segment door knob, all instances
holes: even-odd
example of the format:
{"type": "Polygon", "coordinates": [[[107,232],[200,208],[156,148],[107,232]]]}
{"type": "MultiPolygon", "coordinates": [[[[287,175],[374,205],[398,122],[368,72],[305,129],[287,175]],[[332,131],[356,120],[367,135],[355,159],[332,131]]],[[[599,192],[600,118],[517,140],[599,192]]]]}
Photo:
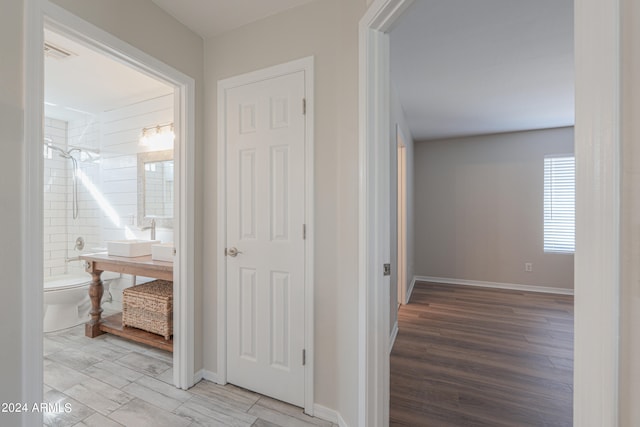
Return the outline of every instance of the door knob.
{"type": "Polygon", "coordinates": [[[236,257],[237,255],[242,253],[243,252],[236,250],[238,249],[234,247],[230,247],[232,248],[226,249],[226,255],[233,257],[236,257]]]}

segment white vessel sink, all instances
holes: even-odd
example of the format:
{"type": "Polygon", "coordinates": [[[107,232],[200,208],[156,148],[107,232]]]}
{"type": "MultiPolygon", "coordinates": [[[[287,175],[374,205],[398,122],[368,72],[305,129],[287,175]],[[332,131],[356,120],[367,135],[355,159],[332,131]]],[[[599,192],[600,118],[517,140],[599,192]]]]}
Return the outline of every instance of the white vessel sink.
{"type": "Polygon", "coordinates": [[[127,257],[137,257],[151,255],[152,251],[151,246],[161,242],[158,240],[142,240],[134,239],[132,240],[125,240],[107,241],[107,251],[109,255],[127,257]]]}
{"type": "Polygon", "coordinates": [[[162,261],[173,262],[174,254],[174,243],[162,243],[160,244],[153,244],[151,247],[151,251],[152,259],[155,260],[162,261]]]}

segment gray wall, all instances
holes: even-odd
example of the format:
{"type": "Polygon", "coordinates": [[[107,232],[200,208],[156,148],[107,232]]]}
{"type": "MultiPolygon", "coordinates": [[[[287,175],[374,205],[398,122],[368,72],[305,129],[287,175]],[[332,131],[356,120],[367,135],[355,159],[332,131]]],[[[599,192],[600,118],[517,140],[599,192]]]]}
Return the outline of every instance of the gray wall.
{"type": "Polygon", "coordinates": [[[417,143],[415,148],[416,224],[416,275],[455,279],[573,289],[573,255],[543,253],[543,159],[546,154],[573,153],[573,128],[554,129],[512,133],[417,143]],[[533,263],[533,272],[525,272],[524,265],[527,261],[533,263]]]}
{"type": "MultiPolygon", "coordinates": [[[[216,227],[217,205],[216,184],[217,140],[217,82],[222,79],[308,56],[315,56],[315,151],[315,349],[315,399],[318,404],[338,411],[350,426],[357,426],[358,320],[358,294],[357,289],[358,261],[358,22],[364,12],[365,0],[322,0],[307,4],[241,27],[205,41],[207,143],[204,155],[206,164],[211,165],[205,172],[205,237],[204,256],[209,271],[205,276],[205,300],[214,308],[217,290],[215,268],[217,232],[216,227]]],[[[216,310],[208,310],[203,314],[208,333],[204,336],[204,368],[216,373],[217,361],[216,310]]]]}
{"type": "Polygon", "coordinates": [[[638,237],[640,226],[640,143],[640,86],[639,82],[640,70],[640,33],[638,25],[640,21],[640,8],[637,1],[623,2],[622,14],[623,18],[623,27],[629,31],[623,36],[622,63],[622,86],[621,91],[624,95],[622,108],[623,112],[622,119],[624,126],[621,135],[622,140],[621,203],[621,269],[620,304],[620,381],[618,393],[620,397],[620,410],[619,425],[624,426],[638,425],[640,421],[640,350],[640,335],[637,330],[640,323],[640,244],[638,237]]]}
{"type": "MultiPolygon", "coordinates": [[[[4,243],[0,252],[0,262],[2,298],[0,298],[0,339],[2,343],[0,370],[0,402],[20,402],[22,390],[21,374],[22,366],[21,333],[20,323],[22,314],[22,286],[24,286],[21,269],[23,262],[27,262],[22,256],[21,224],[23,220],[21,179],[23,172],[22,154],[23,144],[23,101],[22,97],[23,77],[23,56],[22,52],[23,30],[23,3],[19,1],[3,2],[0,17],[0,50],[3,54],[3,59],[0,63],[0,127],[0,184],[2,188],[2,203],[0,203],[0,220],[3,225],[0,232],[0,241],[4,243]]],[[[0,412],[0,424],[4,426],[20,425],[18,416],[0,412]]]]}

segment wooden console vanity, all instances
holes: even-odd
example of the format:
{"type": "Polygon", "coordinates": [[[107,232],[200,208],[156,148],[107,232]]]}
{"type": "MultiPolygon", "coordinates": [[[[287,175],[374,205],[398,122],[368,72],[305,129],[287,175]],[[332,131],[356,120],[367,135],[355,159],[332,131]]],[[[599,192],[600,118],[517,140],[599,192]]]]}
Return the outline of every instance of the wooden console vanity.
{"type": "Polygon", "coordinates": [[[85,336],[92,338],[105,333],[109,333],[165,350],[173,352],[173,339],[166,340],[161,336],[137,329],[122,326],[122,312],[102,319],[102,309],[101,305],[104,289],[101,279],[102,271],[108,271],[173,281],[173,263],[169,262],[152,260],[150,255],[132,258],[108,255],[106,252],[93,254],[81,255],[79,258],[87,262],[86,271],[91,274],[92,280],[89,289],[89,294],[91,302],[90,320],[85,325],[85,336]]]}

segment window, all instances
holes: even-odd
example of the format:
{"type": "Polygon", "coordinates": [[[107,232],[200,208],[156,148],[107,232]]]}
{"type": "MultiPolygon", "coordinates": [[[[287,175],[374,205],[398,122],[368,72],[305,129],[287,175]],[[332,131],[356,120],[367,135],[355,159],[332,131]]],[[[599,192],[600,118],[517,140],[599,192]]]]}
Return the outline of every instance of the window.
{"type": "Polygon", "coordinates": [[[575,157],[571,155],[552,155],[544,157],[544,252],[575,253],[575,157]]]}

